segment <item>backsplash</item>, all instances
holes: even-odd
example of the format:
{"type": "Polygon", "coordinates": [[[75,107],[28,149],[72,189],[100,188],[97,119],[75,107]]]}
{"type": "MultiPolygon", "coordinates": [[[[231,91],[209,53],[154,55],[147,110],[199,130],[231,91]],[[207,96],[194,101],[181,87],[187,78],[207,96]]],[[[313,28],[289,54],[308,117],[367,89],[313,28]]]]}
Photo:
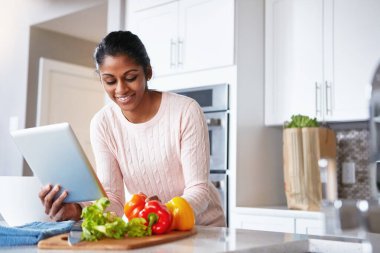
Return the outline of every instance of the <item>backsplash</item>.
{"type": "Polygon", "coordinates": [[[329,126],[336,132],[337,146],[337,169],[338,191],[338,197],[342,199],[369,199],[371,195],[369,173],[368,169],[369,153],[369,129],[367,123],[363,123],[359,124],[354,124],[351,126],[343,125],[338,124],[329,126]],[[355,162],[355,174],[356,180],[354,184],[342,184],[342,166],[343,162],[355,162]]]}

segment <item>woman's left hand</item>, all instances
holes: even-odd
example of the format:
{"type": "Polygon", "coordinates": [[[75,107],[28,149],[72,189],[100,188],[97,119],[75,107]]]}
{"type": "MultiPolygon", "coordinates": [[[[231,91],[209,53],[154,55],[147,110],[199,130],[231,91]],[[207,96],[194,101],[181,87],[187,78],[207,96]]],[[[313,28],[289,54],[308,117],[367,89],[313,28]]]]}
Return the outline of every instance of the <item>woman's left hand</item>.
{"type": "Polygon", "coordinates": [[[161,202],[161,201],[157,195],[148,196],[144,193],[142,192],[138,192],[138,194],[146,196],[145,202],[147,202],[151,200],[156,200],[160,202],[161,202]]]}
{"type": "Polygon", "coordinates": [[[156,200],[160,202],[161,202],[161,201],[157,195],[155,195],[147,197],[145,201],[148,202],[152,200],[156,200]]]}
{"type": "Polygon", "coordinates": [[[77,203],[62,203],[67,196],[67,192],[63,191],[59,196],[55,198],[58,193],[60,188],[59,185],[56,185],[52,188],[49,184],[41,189],[39,196],[40,199],[45,208],[45,212],[51,219],[55,221],[70,220],[79,220],[81,215],[81,206],[77,203]]]}

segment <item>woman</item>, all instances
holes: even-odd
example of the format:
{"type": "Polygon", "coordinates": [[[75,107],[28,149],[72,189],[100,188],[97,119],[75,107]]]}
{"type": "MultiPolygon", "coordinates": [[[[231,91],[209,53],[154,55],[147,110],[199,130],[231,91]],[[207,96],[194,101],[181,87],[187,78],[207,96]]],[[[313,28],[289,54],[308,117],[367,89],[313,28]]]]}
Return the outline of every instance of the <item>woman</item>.
{"type": "MultiPolygon", "coordinates": [[[[172,93],[151,90],[146,86],[152,75],[150,61],[144,46],[137,36],[128,31],[119,31],[108,34],[96,48],[94,56],[101,83],[109,97],[115,103],[110,103],[102,108],[92,119],[90,130],[91,140],[96,162],[97,174],[111,202],[110,211],[116,212],[120,217],[123,213],[123,207],[125,202],[124,185],[130,193],[142,192],[149,196],[158,196],[164,203],[176,196],[182,196],[191,204],[196,216],[196,224],[202,225],[225,226],[225,220],[218,192],[208,179],[209,175],[209,153],[208,132],[203,113],[200,107],[193,99],[172,93]]],[[[76,204],[62,204],[68,192],[64,192],[53,202],[54,196],[59,192],[59,187],[44,186],[39,195],[45,207],[45,211],[53,220],[80,219],[81,207],[87,203],[76,204]]]]}

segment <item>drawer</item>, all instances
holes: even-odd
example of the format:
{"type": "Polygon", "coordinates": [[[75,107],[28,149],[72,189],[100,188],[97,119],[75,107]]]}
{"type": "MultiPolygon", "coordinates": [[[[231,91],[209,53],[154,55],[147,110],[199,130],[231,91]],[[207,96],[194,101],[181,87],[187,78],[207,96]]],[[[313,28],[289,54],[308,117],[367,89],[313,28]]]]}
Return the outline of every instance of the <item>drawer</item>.
{"type": "Polygon", "coordinates": [[[309,219],[297,218],[295,221],[296,226],[295,227],[296,233],[299,234],[304,234],[319,235],[323,235],[325,232],[323,220],[313,219],[309,219]]]}
{"type": "Polygon", "coordinates": [[[265,231],[280,232],[291,233],[295,233],[295,219],[290,217],[263,216],[259,215],[249,215],[239,214],[236,218],[238,228],[247,229],[265,231]]]}

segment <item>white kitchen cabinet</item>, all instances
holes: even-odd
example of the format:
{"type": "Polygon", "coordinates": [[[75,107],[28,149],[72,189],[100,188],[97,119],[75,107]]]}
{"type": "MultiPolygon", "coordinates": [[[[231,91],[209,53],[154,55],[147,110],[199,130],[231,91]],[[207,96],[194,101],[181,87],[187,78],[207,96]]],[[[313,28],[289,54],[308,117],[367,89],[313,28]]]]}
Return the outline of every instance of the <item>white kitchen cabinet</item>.
{"type": "Polygon", "coordinates": [[[232,220],[231,227],[236,228],[256,230],[265,231],[278,232],[295,233],[300,234],[321,235],[325,235],[324,216],[321,212],[290,210],[285,207],[269,207],[267,208],[235,208],[232,213],[232,220]]]}
{"type": "Polygon", "coordinates": [[[255,214],[238,214],[235,218],[235,227],[243,229],[257,230],[262,231],[281,232],[290,233],[294,233],[294,229],[295,219],[290,217],[279,217],[267,215],[255,214]]]}
{"type": "Polygon", "coordinates": [[[327,34],[328,41],[327,45],[332,46],[325,54],[326,61],[325,78],[328,86],[326,92],[327,99],[326,108],[326,121],[333,121],[362,120],[367,120],[369,116],[369,112],[368,103],[370,87],[375,70],[380,61],[380,31],[379,27],[380,23],[380,1],[376,0],[333,0],[325,1],[326,17],[330,25],[324,28],[327,34]]]}
{"type": "Polygon", "coordinates": [[[127,9],[127,28],[139,36],[145,45],[152,62],[153,71],[155,76],[160,76],[233,65],[234,61],[234,0],[179,0],[147,9],[136,11],[127,9]]]}
{"type": "Polygon", "coordinates": [[[355,121],[368,119],[368,90],[375,67],[380,60],[380,30],[375,28],[380,22],[380,18],[378,14],[380,10],[380,1],[374,0],[312,0],[308,1],[298,0],[266,0],[266,71],[265,124],[270,125],[282,125],[291,115],[301,113],[312,117],[316,117],[321,121],[355,121]]]}
{"type": "Polygon", "coordinates": [[[180,70],[188,71],[233,65],[234,61],[234,0],[184,0],[180,2],[180,9],[179,50],[179,59],[178,63],[180,70]]]}
{"type": "Polygon", "coordinates": [[[143,11],[133,12],[128,12],[129,14],[127,21],[128,29],[139,36],[139,37],[145,45],[146,49],[151,61],[154,75],[161,74],[166,74],[170,73],[175,65],[174,52],[175,48],[174,47],[176,41],[174,41],[177,36],[178,1],[148,9],[143,11]]]}
{"type": "Polygon", "coordinates": [[[292,114],[299,113],[312,116],[317,116],[320,120],[321,116],[319,107],[315,105],[321,101],[321,78],[323,73],[322,66],[323,55],[322,54],[322,0],[314,0],[310,1],[298,0],[270,0],[266,2],[266,30],[265,39],[266,51],[265,62],[266,66],[265,71],[265,123],[268,125],[282,125],[284,121],[289,120],[292,114]]]}
{"type": "Polygon", "coordinates": [[[325,233],[325,230],[324,223],[322,219],[318,219],[296,218],[295,221],[295,233],[300,234],[322,235],[326,234],[325,233]]]}

